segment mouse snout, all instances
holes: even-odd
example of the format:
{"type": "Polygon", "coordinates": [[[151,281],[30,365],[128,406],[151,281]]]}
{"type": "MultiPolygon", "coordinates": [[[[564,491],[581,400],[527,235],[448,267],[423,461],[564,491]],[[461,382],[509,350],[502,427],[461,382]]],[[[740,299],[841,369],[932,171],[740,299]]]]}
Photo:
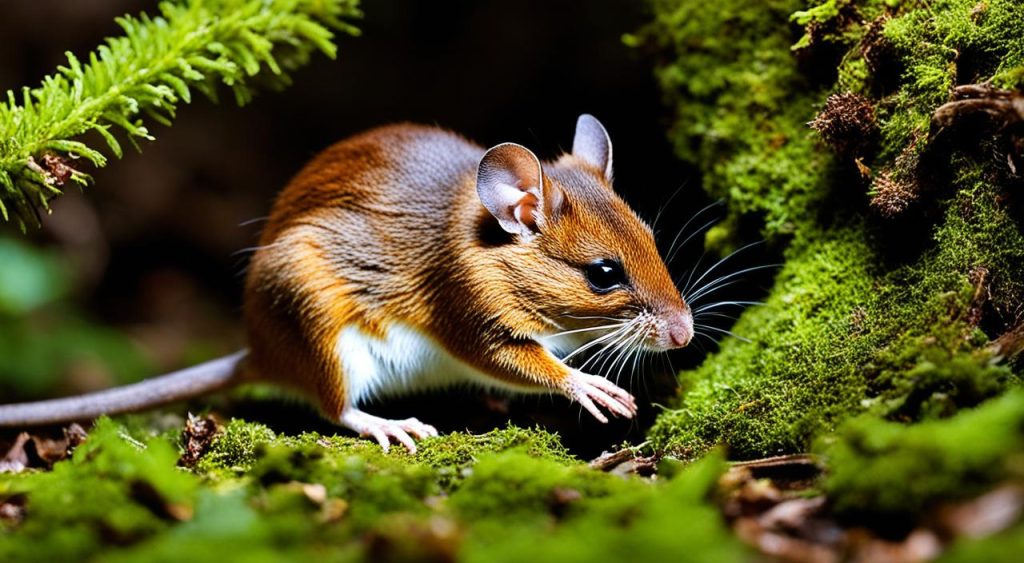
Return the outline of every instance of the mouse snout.
{"type": "Polygon", "coordinates": [[[689,343],[693,336],[693,321],[692,316],[688,311],[684,310],[674,312],[668,315],[665,320],[666,328],[665,332],[667,337],[663,343],[664,347],[669,349],[685,347],[689,343]]]}

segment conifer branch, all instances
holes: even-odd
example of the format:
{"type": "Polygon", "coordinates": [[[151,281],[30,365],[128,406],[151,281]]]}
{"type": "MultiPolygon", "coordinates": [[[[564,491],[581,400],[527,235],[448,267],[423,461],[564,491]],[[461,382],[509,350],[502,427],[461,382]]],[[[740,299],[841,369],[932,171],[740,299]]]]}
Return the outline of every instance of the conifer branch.
{"type": "Polygon", "coordinates": [[[194,90],[216,100],[219,84],[227,85],[240,105],[251,100],[254,86],[282,87],[290,83],[287,73],[305,64],[316,50],[335,58],[334,30],[354,35],[359,31],[346,21],[359,17],[358,0],[182,0],[161,2],[158,16],[126,16],[116,19],[125,35],[111,38],[82,60],[67,52],[67,64],[43,79],[41,87],[8,91],[0,104],[0,216],[5,220],[16,219],[22,226],[39,223],[39,209],[49,210],[49,203],[69,181],[84,186],[92,179],[74,162],[79,159],[99,168],[108,163],[106,154],[80,139],[85,133],[96,132],[94,143],[104,143],[110,154],[120,158],[123,150],[115,132],[119,131],[137,148],[136,139],[154,139],[142,120],[143,115],[158,123],[170,125],[179,103],[190,103],[194,90]]]}

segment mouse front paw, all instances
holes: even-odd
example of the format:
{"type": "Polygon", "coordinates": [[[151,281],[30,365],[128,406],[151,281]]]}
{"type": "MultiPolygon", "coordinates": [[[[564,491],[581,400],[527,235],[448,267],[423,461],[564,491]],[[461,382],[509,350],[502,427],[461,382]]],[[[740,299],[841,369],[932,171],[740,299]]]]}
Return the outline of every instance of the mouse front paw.
{"type": "Polygon", "coordinates": [[[349,406],[343,410],[339,420],[340,424],[356,432],[363,437],[373,437],[380,445],[385,452],[389,451],[390,445],[392,439],[404,445],[410,453],[416,453],[417,449],[413,437],[420,439],[438,435],[438,431],[432,426],[425,424],[414,418],[399,420],[390,420],[374,416],[349,406]]]}
{"type": "Polygon", "coordinates": [[[578,402],[600,422],[607,423],[609,419],[597,408],[597,404],[603,407],[613,414],[630,419],[637,414],[637,407],[634,397],[629,393],[603,377],[584,373],[573,369],[564,389],[565,395],[572,400],[578,402]]]}

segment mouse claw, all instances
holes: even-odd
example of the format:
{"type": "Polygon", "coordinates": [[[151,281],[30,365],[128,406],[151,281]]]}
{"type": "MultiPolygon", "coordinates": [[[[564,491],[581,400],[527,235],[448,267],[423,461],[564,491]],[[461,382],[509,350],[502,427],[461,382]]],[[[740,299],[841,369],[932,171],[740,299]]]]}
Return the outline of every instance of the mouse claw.
{"type": "Polygon", "coordinates": [[[404,446],[411,454],[415,454],[417,450],[413,436],[419,439],[438,435],[437,430],[432,426],[425,424],[414,418],[410,418],[402,420],[390,420],[374,416],[352,407],[344,409],[339,420],[340,424],[356,432],[363,437],[371,437],[376,440],[385,452],[389,451],[392,440],[396,441],[404,446]]]}
{"type": "Polygon", "coordinates": [[[637,412],[636,400],[630,394],[605,378],[573,370],[568,380],[564,392],[570,399],[578,402],[600,422],[607,423],[608,419],[598,408],[598,404],[614,415],[626,418],[633,418],[637,412]]]}

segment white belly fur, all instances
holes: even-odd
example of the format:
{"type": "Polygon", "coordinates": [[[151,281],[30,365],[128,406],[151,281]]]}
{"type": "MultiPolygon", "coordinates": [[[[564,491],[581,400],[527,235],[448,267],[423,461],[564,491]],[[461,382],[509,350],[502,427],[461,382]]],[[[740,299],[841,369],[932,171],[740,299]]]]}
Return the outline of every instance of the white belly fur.
{"type": "Polygon", "coordinates": [[[462,385],[473,385],[521,392],[545,392],[545,389],[517,386],[504,382],[478,370],[453,356],[438,343],[414,328],[402,323],[394,323],[387,328],[383,339],[367,334],[356,326],[348,326],[340,332],[336,346],[336,352],[343,369],[347,399],[353,406],[370,399],[462,385]]]}

